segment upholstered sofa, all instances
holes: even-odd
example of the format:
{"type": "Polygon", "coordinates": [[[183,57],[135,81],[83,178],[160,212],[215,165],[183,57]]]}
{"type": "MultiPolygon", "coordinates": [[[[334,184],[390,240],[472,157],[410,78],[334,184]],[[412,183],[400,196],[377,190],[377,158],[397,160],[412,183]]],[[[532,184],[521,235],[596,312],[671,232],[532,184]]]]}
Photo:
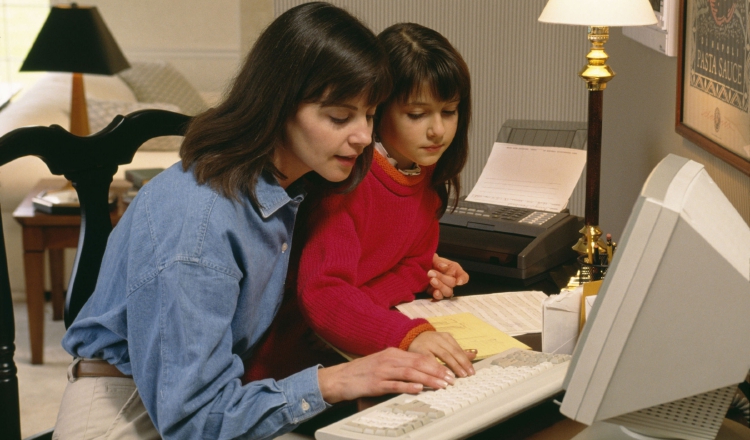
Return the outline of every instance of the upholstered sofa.
{"type": "MultiPolygon", "coordinates": [[[[160,108],[195,115],[207,107],[207,103],[198,91],[169,63],[161,61],[145,62],[131,62],[131,68],[115,76],[85,75],[84,84],[88,107],[90,130],[94,133],[105,127],[117,114],[126,114],[145,108],[160,108]]],[[[0,111],[0,136],[16,128],[35,125],[47,126],[57,124],[67,129],[69,125],[71,85],[71,75],[63,73],[47,73],[0,111]]],[[[39,158],[27,157],[0,167],[0,204],[11,278],[11,287],[15,294],[23,292],[25,288],[20,226],[12,219],[12,212],[40,179],[53,176],[39,158]]],[[[144,145],[136,154],[132,164],[121,167],[116,177],[123,178],[127,168],[165,168],[179,160],[178,150],[181,138],[160,138],[144,145]]],[[[72,258],[67,258],[68,266],[72,258]]]]}

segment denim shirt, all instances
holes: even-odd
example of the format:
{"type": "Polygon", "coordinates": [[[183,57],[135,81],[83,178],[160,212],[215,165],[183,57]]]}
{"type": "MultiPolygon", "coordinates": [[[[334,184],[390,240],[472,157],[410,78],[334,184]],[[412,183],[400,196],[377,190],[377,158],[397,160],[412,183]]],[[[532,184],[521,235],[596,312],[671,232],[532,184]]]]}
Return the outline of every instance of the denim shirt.
{"type": "Polygon", "coordinates": [[[105,359],[124,373],[132,375],[153,423],[164,438],[194,439],[271,438],[291,429],[327,408],[318,386],[316,366],[279,381],[268,379],[242,385],[243,362],[267,330],[282,301],[295,217],[304,193],[299,182],[284,190],[268,172],[260,176],[256,188],[257,205],[245,196],[240,202],[222,196],[207,185],[198,185],[191,170],[184,173],[179,162],[158,175],[140,190],[109,238],[96,289],[63,339],[63,346],[72,356],[105,359]]]}

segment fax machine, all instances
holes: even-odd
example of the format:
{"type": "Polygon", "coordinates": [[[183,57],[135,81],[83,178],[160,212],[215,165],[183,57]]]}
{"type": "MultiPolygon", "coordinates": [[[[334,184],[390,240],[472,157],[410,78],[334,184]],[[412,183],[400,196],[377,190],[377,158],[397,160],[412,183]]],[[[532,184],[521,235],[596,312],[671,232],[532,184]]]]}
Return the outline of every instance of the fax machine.
{"type": "Polygon", "coordinates": [[[454,212],[447,211],[440,221],[440,239],[438,250],[439,255],[456,260],[467,270],[520,279],[528,279],[575,257],[572,247],[576,242],[583,224],[582,219],[566,212],[554,213],[469,202],[462,200],[454,212]]]}
{"type": "MultiPolygon", "coordinates": [[[[583,226],[583,219],[571,214],[567,210],[557,213],[469,202],[461,198],[455,211],[451,211],[453,203],[449,200],[448,209],[440,221],[440,239],[438,249],[440,255],[456,260],[467,270],[530,281],[536,276],[575,257],[572,247],[577,241],[583,226]]],[[[510,120],[501,128],[497,141],[528,145],[566,147],[584,149],[586,137],[586,123],[510,120]]]]}

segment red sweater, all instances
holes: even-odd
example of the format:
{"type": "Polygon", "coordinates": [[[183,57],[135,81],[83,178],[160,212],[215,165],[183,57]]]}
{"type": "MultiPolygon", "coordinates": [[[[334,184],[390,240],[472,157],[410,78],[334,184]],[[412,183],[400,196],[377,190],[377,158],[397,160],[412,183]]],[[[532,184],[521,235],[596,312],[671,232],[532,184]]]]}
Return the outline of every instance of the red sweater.
{"type": "Polygon", "coordinates": [[[429,184],[433,167],[423,167],[419,176],[403,176],[381,154],[375,153],[371,170],[359,186],[348,194],[327,195],[310,216],[308,239],[303,248],[299,265],[297,291],[301,309],[312,329],[334,346],[351,353],[365,355],[390,347],[406,349],[416,335],[432,328],[424,319],[410,319],[391,307],[414,300],[416,293],[425,291],[428,285],[427,271],[432,267],[432,258],[438,243],[439,226],[436,214],[441,200],[429,184]]]}

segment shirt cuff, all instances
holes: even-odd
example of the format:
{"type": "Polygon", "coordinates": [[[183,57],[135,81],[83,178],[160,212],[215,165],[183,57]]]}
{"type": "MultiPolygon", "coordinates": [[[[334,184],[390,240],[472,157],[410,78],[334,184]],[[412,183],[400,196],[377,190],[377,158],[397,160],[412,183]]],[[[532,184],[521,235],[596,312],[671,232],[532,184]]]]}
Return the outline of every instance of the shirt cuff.
{"type": "Polygon", "coordinates": [[[410,345],[417,336],[424,332],[429,331],[437,331],[430,323],[426,322],[421,324],[420,324],[410,330],[402,340],[398,348],[407,352],[410,345]]]}
{"type": "Polygon", "coordinates": [[[290,419],[293,424],[298,424],[307,420],[319,414],[331,406],[324,401],[318,383],[318,369],[322,366],[313,366],[278,382],[285,397],[287,402],[287,408],[290,419]]]}

